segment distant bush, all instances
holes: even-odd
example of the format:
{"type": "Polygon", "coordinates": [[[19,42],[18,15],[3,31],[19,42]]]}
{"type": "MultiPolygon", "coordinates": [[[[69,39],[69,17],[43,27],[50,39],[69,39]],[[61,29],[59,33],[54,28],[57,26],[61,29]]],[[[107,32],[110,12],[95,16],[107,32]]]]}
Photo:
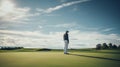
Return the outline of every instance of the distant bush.
{"type": "Polygon", "coordinates": [[[22,49],[24,47],[1,47],[0,49],[3,50],[13,50],[18,49],[22,49]]]}
{"type": "Polygon", "coordinates": [[[96,47],[97,50],[104,49],[120,49],[120,45],[117,47],[118,46],[114,44],[113,46],[112,43],[108,43],[110,44],[102,43],[104,44],[97,44],[96,47]]]}
{"type": "Polygon", "coordinates": [[[97,50],[100,50],[101,48],[101,44],[97,44],[96,47],[97,50]]]}
{"type": "Polygon", "coordinates": [[[45,48],[41,48],[43,49],[39,49],[36,51],[51,51],[51,49],[45,48]]]}

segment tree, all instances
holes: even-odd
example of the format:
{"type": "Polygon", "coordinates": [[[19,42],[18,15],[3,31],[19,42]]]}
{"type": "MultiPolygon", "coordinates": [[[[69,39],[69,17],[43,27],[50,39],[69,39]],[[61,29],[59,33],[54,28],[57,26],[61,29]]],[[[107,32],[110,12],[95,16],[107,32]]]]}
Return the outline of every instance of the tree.
{"type": "Polygon", "coordinates": [[[109,48],[107,44],[105,43],[104,42],[102,48],[104,49],[108,49],[109,48]]]}
{"type": "Polygon", "coordinates": [[[118,49],[120,49],[120,45],[119,44],[118,49]]]}
{"type": "Polygon", "coordinates": [[[109,48],[112,48],[113,44],[112,46],[112,43],[107,44],[109,45],[109,48]]]}
{"type": "Polygon", "coordinates": [[[113,48],[113,49],[117,49],[117,47],[114,43],[113,48]]]}
{"type": "Polygon", "coordinates": [[[101,44],[97,44],[96,47],[97,50],[100,50],[101,48],[101,44]]]}

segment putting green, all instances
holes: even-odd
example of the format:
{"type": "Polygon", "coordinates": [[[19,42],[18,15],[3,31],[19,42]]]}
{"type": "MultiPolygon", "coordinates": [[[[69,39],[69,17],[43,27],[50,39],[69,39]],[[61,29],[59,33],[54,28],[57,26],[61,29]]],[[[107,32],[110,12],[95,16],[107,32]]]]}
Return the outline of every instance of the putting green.
{"type": "Polygon", "coordinates": [[[63,52],[4,52],[6,53],[2,52],[4,53],[0,53],[0,67],[119,67],[120,65],[120,60],[119,62],[120,58],[119,59],[120,55],[120,54],[113,54],[97,53],[85,53],[77,52],[71,53],[68,55],[64,55],[63,52]],[[118,60],[115,60],[116,59],[118,60]]]}

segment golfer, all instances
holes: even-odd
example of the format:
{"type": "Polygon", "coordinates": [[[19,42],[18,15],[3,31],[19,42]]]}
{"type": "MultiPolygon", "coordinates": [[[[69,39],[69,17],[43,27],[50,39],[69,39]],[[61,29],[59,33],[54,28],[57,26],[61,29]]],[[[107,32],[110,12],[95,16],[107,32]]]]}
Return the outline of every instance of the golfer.
{"type": "Polygon", "coordinates": [[[68,36],[69,31],[66,31],[64,35],[63,34],[64,43],[65,41],[64,50],[64,54],[68,54],[67,49],[68,49],[69,39],[69,34],[68,36]]]}

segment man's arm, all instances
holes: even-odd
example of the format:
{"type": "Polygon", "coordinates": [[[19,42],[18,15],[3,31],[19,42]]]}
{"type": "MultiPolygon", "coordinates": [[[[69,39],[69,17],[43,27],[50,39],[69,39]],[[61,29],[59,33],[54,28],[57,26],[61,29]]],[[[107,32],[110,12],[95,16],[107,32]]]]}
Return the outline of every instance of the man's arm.
{"type": "Polygon", "coordinates": [[[69,40],[68,38],[68,42],[69,44],[69,40]]]}
{"type": "Polygon", "coordinates": [[[69,45],[69,35],[67,33],[67,39],[69,45]]]}

